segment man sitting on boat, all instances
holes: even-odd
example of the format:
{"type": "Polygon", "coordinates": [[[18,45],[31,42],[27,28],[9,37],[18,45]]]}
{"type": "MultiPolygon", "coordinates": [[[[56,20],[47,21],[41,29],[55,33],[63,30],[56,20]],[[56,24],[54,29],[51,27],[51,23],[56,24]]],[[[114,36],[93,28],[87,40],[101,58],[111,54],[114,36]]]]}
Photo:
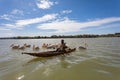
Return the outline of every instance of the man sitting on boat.
{"type": "Polygon", "coordinates": [[[59,52],[66,52],[67,50],[71,50],[70,49],[67,45],[66,47],[66,43],[64,43],[64,40],[61,40],[61,45],[60,43],[59,49],[58,47],[56,51],[59,52]]]}

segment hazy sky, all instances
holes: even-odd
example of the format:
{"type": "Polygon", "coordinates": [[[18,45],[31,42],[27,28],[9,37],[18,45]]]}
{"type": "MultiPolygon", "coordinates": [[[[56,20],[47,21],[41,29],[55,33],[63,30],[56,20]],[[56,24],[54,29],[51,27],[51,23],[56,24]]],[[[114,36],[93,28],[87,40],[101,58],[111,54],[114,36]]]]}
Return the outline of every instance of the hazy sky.
{"type": "Polygon", "coordinates": [[[52,35],[56,34],[57,35],[65,35],[84,34],[104,34],[111,33],[120,32],[120,0],[0,0],[0,37],[17,36],[37,36],[52,35]]]}

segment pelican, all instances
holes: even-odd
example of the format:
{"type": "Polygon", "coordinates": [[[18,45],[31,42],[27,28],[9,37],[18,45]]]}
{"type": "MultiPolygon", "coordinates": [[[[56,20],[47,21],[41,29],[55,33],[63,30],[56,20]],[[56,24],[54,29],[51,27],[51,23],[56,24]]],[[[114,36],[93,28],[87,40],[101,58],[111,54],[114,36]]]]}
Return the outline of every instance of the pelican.
{"type": "Polygon", "coordinates": [[[33,45],[33,50],[38,50],[41,49],[37,46],[36,48],[35,45],[33,45]]]}
{"type": "Polygon", "coordinates": [[[42,48],[47,48],[48,46],[48,44],[43,43],[42,48]]]}
{"type": "Polygon", "coordinates": [[[32,45],[27,45],[25,46],[30,48],[31,46],[32,45]]]}
{"type": "Polygon", "coordinates": [[[87,49],[87,45],[88,46],[86,42],[85,45],[86,46],[79,46],[79,49],[87,49]]]}
{"type": "Polygon", "coordinates": [[[19,45],[15,45],[13,44],[9,47],[12,47],[12,49],[18,49],[19,47],[19,45]]]}
{"type": "Polygon", "coordinates": [[[25,48],[25,46],[23,46],[19,47],[20,50],[24,50],[25,48]]]}
{"type": "Polygon", "coordinates": [[[80,46],[79,45],[79,49],[88,49],[86,47],[80,46]]]}
{"type": "Polygon", "coordinates": [[[30,48],[31,46],[32,45],[27,45],[25,42],[24,46],[30,48]]]}

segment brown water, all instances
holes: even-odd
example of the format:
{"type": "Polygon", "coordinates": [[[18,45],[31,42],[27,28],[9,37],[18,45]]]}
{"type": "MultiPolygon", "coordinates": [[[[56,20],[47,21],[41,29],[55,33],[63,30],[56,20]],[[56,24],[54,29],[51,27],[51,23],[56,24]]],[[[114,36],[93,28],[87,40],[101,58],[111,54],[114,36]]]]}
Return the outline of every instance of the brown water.
{"type": "MultiPolygon", "coordinates": [[[[34,44],[39,46],[40,48],[43,43],[48,43],[55,44],[60,43],[60,39],[29,39],[7,40],[0,40],[0,80],[120,80],[120,38],[80,38],[76,39],[65,39],[65,42],[71,47],[76,47],[77,49],[76,51],[71,53],[70,55],[62,56],[58,56],[46,58],[38,58],[27,55],[23,55],[20,53],[25,51],[30,52],[35,52],[31,49],[33,48],[28,48],[23,51],[21,50],[13,50],[9,47],[12,43],[22,45],[25,43],[33,45],[34,44]],[[78,49],[79,46],[84,44],[81,42],[85,42],[89,45],[88,46],[87,50],[84,50],[78,49]]],[[[46,49],[42,49],[42,48],[37,52],[43,51],[47,51],[46,49]]]]}

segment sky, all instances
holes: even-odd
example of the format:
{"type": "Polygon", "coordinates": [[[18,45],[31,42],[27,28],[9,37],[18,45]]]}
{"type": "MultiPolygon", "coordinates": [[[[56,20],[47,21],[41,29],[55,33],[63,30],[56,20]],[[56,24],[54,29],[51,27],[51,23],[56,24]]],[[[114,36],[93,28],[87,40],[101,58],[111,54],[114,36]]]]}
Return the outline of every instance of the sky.
{"type": "Polygon", "coordinates": [[[0,0],[0,37],[6,37],[25,36],[42,36],[61,35],[70,35],[89,34],[107,34],[116,33],[120,32],[120,0],[0,0]]]}

